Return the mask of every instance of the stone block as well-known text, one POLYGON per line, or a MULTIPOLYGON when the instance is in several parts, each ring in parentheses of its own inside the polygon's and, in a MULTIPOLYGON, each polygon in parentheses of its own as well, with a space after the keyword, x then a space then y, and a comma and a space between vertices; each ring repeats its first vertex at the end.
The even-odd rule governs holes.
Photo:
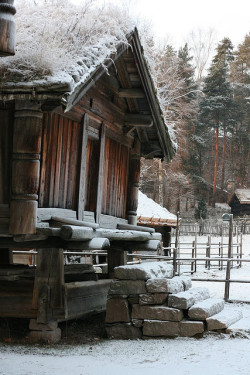
POLYGON ((140 319, 132 319, 132 323, 134 326, 139 328, 143 326, 143 324, 144 320, 140 319))
POLYGON ((164 306, 153 306, 133 305, 132 311, 131 315, 132 319, 142 319, 153 320, 174 321, 179 321, 183 319, 183 313, 181 310, 164 306))
POLYGON ((190 337, 194 336, 198 334, 202 334, 204 331, 204 323, 199 321, 181 321, 180 324, 180 336, 185 337, 190 337))
POLYGON ((165 262, 145 262, 145 263, 133 265, 127 265, 114 268, 114 277, 118 279, 125 280, 146 280, 154 278, 173 278, 173 266, 165 262))
POLYGON ((226 330, 226 333, 235 334, 240 333, 244 335, 245 333, 247 338, 249 338, 250 328, 250 318, 249 316, 239 320, 233 324, 229 326, 226 330))
POLYGON ((139 295, 139 304, 142 305, 160 305, 167 301, 168 294, 166 293, 161 293, 151 294, 147 293, 149 294, 143 294, 139 295))
POLYGON ((118 324, 114 324, 106 325, 106 330, 108 338, 115 339, 138 339, 142 337, 142 329, 135 326, 130 323, 120 323, 118 324))
POLYGON ((144 321, 143 330, 143 334, 144 336, 157 337, 177 337, 179 334, 179 322, 165 321, 156 321, 146 320, 144 321))
POLYGON ((188 311, 188 315, 190 319, 197 320, 205 320, 213 315, 214 315, 220 312, 224 309, 224 300, 220 299, 210 298, 205 300, 194 304, 188 311))
POLYGON ((53 331, 57 329, 58 325, 57 321, 52 321, 46 324, 38 323, 35 319, 31 319, 29 325, 29 329, 32 331, 53 331))
POLYGON ((174 277, 171 279, 161 278, 149 279, 146 283, 146 288, 149 294, 150 293, 178 293, 182 291, 184 291, 184 286, 180 278, 177 276, 178 277, 174 277))
POLYGON ((110 283, 109 295, 120 295, 118 294, 124 295, 146 294, 146 290, 145 281, 141 280, 112 280, 111 285, 110 283))
POLYGON ((128 301, 125 299, 120 299, 117 298, 113 299, 109 299, 107 300, 106 313, 106 320, 105 318, 106 323, 125 322, 130 322, 130 316, 129 312, 128 301))
POLYGON ((224 310, 217 314, 213 316, 206 319, 207 325, 207 329, 210 330, 219 330, 228 328, 230 326, 240 320, 243 316, 241 311, 234 311, 230 309, 226 310, 225 308, 224 310))
POLYGON ((196 287, 198 288, 192 288, 186 291, 175 294, 170 295, 168 299, 168 306, 173 307, 180 309, 187 309, 194 305, 195 303, 209 298, 210 297, 208 288, 202 288, 196 287))
POLYGON ((181 279, 184 289, 184 291, 189 290, 192 286, 192 282, 190 277, 188 276, 180 276, 180 281, 181 279))
POLYGON ((61 329, 59 328, 55 329, 57 330, 49 331, 41 331, 35 330, 37 331, 31 331, 26 338, 27 342, 32 343, 38 343, 55 344, 61 341, 61 329))
POLYGON ((128 301, 131 305, 134 304, 138 304, 139 302, 139 296, 137 295, 132 295, 128 297, 128 301))

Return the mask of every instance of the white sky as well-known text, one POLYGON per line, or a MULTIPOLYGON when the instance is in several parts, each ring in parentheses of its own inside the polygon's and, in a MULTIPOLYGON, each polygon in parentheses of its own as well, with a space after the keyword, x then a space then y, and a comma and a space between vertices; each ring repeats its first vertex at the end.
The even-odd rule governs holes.
MULTIPOLYGON (((131 8, 131 13, 138 16, 144 17, 151 22, 153 32, 157 39, 160 38, 165 39, 176 48, 184 44, 190 32, 199 29, 205 30, 214 29, 216 33, 216 41, 220 40, 224 37, 229 37, 235 45, 242 42, 245 36, 250 30, 250 0, 157 0, 100 0, 98 1, 108 2, 130 4, 131 8)), ((81 3, 81 0, 70 0, 75 3, 81 3)))

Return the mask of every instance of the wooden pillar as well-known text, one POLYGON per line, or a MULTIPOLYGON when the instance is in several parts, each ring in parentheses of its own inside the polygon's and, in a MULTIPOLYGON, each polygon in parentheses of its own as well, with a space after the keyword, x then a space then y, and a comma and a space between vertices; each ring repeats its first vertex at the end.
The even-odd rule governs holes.
POLYGON ((88 136, 89 116, 85 113, 83 118, 82 121, 82 146, 81 151, 80 172, 78 201, 77 219, 80 220, 84 220, 85 195, 86 177, 86 164, 88 136))
POLYGON ((0 56, 7 56, 14 55, 15 53, 16 26, 14 18, 14 14, 16 13, 16 10, 14 6, 13 7, 14 0, 0 0, 0 56))
POLYGON ((45 324, 56 319, 59 316, 64 318, 63 286, 64 288, 64 266, 63 249, 49 248, 47 249, 38 249, 37 262, 33 294, 33 308, 37 310, 37 322, 45 324))
POLYGON ((128 264, 127 263, 127 252, 120 248, 113 248, 115 247, 108 249, 107 254, 108 252, 107 260, 108 258, 108 274, 111 279, 113 276, 113 271, 115 267, 117 267, 128 264))
POLYGON ((129 224, 133 225, 137 225, 137 219, 138 197, 139 190, 140 170, 140 144, 139 140, 135 140, 134 148, 131 151, 129 165, 128 191, 127 198, 127 219, 129 224))
POLYGON ((98 182, 97 195, 96 214, 96 223, 100 223, 100 218, 102 207, 102 202, 103 184, 104 164, 105 153, 106 133, 106 128, 104 123, 103 122, 101 126, 100 139, 100 154, 99 163, 98 182))
POLYGON ((36 225, 38 192, 39 184, 40 162, 42 127, 42 113, 40 109, 40 105, 35 104, 30 101, 17 101, 15 108, 15 115, 13 137, 12 177, 12 192, 10 208, 10 223, 9 230, 10 234, 32 234, 36 232, 36 225))

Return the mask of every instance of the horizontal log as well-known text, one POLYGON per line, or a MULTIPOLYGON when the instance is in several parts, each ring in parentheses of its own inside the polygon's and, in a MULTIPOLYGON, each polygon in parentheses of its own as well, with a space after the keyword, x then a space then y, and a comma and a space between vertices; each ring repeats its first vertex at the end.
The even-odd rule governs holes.
POLYGON ((70 249, 81 250, 104 250, 109 248, 110 246, 110 241, 106 238, 94 238, 88 241, 80 242, 75 243, 74 241, 72 241, 68 242, 67 245, 70 249))
POLYGON ((94 223, 86 221, 77 220, 69 218, 65 218, 56 216, 52 216, 50 220, 56 223, 63 224, 67 224, 76 226, 80 226, 89 227, 95 229, 99 228, 99 224, 94 223))
POLYGON ((128 230, 121 230, 117 229, 117 230, 101 228, 94 230, 91 228, 66 225, 61 227, 60 237, 66 240, 80 241, 81 240, 89 240, 93 238, 103 237, 107 238, 111 241, 117 240, 124 241, 146 241, 152 239, 157 240, 161 240, 161 233, 152 233, 136 231, 128 230))
POLYGON ((119 97, 124 98, 144 98, 145 96, 144 90, 136 88, 132 88, 130 89, 119 89, 118 94, 119 97))
POLYGON ((117 224, 117 229, 124 230, 128 230, 139 231, 144 232, 155 233, 155 229, 153 228, 141 226, 134 225, 128 224, 117 224))
POLYGON ((130 242, 114 241, 112 242, 112 246, 116 247, 121 248, 125 251, 158 251, 161 247, 161 242, 158 240, 149 240, 145 242, 130 242))

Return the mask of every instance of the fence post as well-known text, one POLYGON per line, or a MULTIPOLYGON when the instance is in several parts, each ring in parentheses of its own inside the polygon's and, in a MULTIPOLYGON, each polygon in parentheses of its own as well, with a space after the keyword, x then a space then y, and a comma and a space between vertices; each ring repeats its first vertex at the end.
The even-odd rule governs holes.
POLYGON ((230 217, 229 228, 229 233, 228 252, 228 256, 226 272, 225 289, 224 297, 225 301, 228 301, 229 297, 230 281, 231 264, 232 248, 232 241, 233 223, 233 216, 231 213, 230 217))
MULTIPOLYGON (((210 258, 211 252, 211 234, 210 236, 209 234, 208 239, 206 250, 206 257, 209 258, 210 258)), ((206 262, 206 268, 210 269, 210 262, 208 259, 206 262)))
POLYGON ((198 228, 198 224, 196 224, 195 239, 195 272, 197 272, 197 244, 198 228))
MULTIPOLYGON (((242 232, 240 235, 240 259, 242 259, 242 246, 243 242, 242 244, 243 237, 242 239, 242 232)), ((242 261, 240 261, 239 266, 242 267, 242 261)))
MULTIPOLYGON (((192 244, 192 255, 191 255, 193 259, 195 256, 195 241, 193 241, 192 244)), ((191 262, 191 273, 192 275, 195 271, 194 270, 194 266, 195 264, 193 260, 191 262)))
POLYGON ((176 275, 177 269, 177 259, 176 261, 177 255, 177 250, 179 239, 179 212, 177 212, 177 220, 176 233, 175 244, 175 248, 173 250, 173 262, 174 276, 176 275))

